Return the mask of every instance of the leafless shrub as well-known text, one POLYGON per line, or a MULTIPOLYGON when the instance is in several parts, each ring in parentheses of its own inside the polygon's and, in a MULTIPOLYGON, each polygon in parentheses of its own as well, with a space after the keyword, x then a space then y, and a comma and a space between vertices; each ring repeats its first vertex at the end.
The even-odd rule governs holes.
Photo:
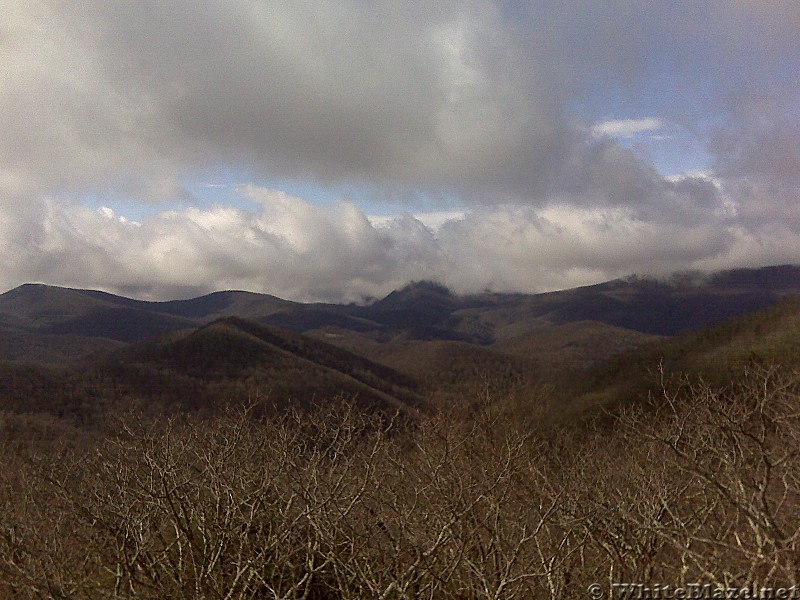
POLYGON ((800 418, 798 378, 772 370, 749 373, 736 385, 721 391, 699 383, 665 387, 652 406, 625 409, 609 424, 532 434, 512 413, 486 398, 466 414, 444 413, 415 424, 358 410, 353 402, 337 401, 312 412, 290 412, 258 421, 247 408, 205 420, 185 418, 156 423, 128 419, 119 434, 86 451, 25 457, 6 447, 0 477, 0 595, 25 597, 282 598, 584 598, 587 583, 703 581, 723 585, 797 584, 800 526, 799 467, 800 418))
POLYGON ((776 369, 759 369, 745 374, 741 380, 727 389, 719 390, 702 383, 690 384, 686 379, 676 392, 665 387, 656 413, 626 413, 620 419, 631 439, 640 441, 651 457, 653 466, 642 478, 659 470, 668 474, 675 487, 673 494, 659 501, 658 519, 639 519, 639 525, 661 538, 680 560, 680 578, 692 580, 699 578, 722 585, 781 583, 794 586, 800 571, 798 541, 800 534, 800 469, 798 437, 800 433, 800 381, 796 374, 781 373, 776 369))

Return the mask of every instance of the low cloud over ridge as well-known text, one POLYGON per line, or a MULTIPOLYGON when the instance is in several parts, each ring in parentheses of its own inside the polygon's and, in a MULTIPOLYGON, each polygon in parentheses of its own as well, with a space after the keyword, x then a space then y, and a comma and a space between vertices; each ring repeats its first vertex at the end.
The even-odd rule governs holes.
POLYGON ((460 293, 484 290, 538 292, 586 284, 638 272, 661 274, 688 268, 709 270, 734 266, 789 262, 800 250, 800 244, 790 229, 772 230, 767 240, 734 224, 722 229, 710 215, 706 222, 685 223, 645 221, 626 208, 601 208, 554 205, 544 209, 515 205, 478 208, 431 229, 409 213, 372 223, 357 205, 344 201, 321 207, 278 191, 244 185, 239 191, 259 204, 253 212, 229 206, 164 212, 138 223, 121 218, 108 209, 95 210, 45 203, 37 220, 38 229, 24 233, 25 239, 2 266, 6 281, 32 280, 72 286, 95 287, 150 299, 189 297, 220 289, 248 289, 304 301, 355 301, 381 296, 411 280, 430 279, 440 281, 460 293))

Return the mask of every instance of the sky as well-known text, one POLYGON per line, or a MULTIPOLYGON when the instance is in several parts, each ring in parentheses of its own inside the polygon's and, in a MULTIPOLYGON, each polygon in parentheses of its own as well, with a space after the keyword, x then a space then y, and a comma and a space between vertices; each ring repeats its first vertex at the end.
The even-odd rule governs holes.
POLYGON ((379 297, 414 280, 435 280, 460 293, 495 291, 539 292, 590 284, 632 274, 660 276, 675 272, 800 263, 800 4, 796 0, 632 1, 467 1, 322 0, 307 2, 244 0, 208 1, 0 0, 0 292, 27 282, 98 289, 151 300, 185 298, 223 289, 246 289, 301 301, 359 302, 379 297))

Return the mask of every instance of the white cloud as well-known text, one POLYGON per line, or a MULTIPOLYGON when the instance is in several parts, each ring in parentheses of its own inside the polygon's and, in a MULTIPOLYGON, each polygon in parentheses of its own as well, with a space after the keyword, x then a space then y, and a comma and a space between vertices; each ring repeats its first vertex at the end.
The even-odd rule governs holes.
POLYGON ((734 222, 721 228, 718 217, 709 211, 699 222, 647 220, 629 207, 580 207, 556 203, 543 208, 515 205, 487 207, 456 215, 433 228, 408 213, 374 223, 354 204, 347 202, 321 207, 279 191, 244 185, 238 190, 260 206, 254 212, 230 207, 168 211, 134 224, 109 209, 92 210, 51 201, 42 204, 23 232, 0 232, 0 241, 16 237, 25 243, 0 253, 0 287, 9 287, 31 280, 78 287, 92 287, 154 299, 186 297, 221 289, 249 289, 296 300, 348 301, 380 296, 415 279, 435 279, 462 293, 485 290, 538 292, 593 283, 636 272, 662 274, 689 268, 703 269, 786 262, 800 250, 800 238, 786 226, 749 230, 734 222))
MULTIPOLYGON (((465 210, 454 210, 450 211, 437 211, 417 212, 411 213, 412 217, 433 231, 437 231, 445 224, 451 221, 463 219, 467 213, 465 210)), ((398 219, 398 215, 368 215, 368 219, 370 223, 376 226, 381 226, 386 225, 398 219)))
MULTIPOLYGON (((612 138, 629 138, 641 133, 656 131, 665 127, 664 120, 657 118, 643 118, 641 119, 630 119, 610 120, 599 123, 592 126, 591 131, 594 136, 608 136, 612 138)), ((663 136, 659 136, 659 139, 667 139, 663 136)))

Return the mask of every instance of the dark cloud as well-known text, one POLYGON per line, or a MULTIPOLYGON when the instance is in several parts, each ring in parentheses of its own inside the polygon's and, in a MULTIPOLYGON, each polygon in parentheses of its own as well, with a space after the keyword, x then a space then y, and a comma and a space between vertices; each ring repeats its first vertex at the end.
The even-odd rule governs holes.
POLYGON ((413 2, 334 0, 312 3, 201 0, 194 3, 1 0, 0 242, 5 258, 3 285, 32 280, 132 290, 161 297, 226 287, 247 287, 299 298, 348 298, 378 294, 411 278, 438 278, 463 290, 490 288, 537 290, 589 282, 619 274, 798 260, 800 87, 796 80, 800 9, 795 1, 658 2, 413 2), (393 199, 402 211, 420 197, 467 210, 468 216, 432 230, 410 215, 374 226, 357 206, 344 202, 325 208, 252 186, 241 191, 260 207, 253 212, 223 207, 165 212, 138 225, 87 209, 81 199, 110 197, 150 202, 180 199, 192 205, 186 181, 220 169, 249 173, 258 181, 294 179, 339 189, 359 185, 378 201, 393 199), (667 178, 618 138, 619 131, 675 123, 707 142, 714 168, 691 176, 667 178), (598 126, 616 120, 617 130, 598 126))

